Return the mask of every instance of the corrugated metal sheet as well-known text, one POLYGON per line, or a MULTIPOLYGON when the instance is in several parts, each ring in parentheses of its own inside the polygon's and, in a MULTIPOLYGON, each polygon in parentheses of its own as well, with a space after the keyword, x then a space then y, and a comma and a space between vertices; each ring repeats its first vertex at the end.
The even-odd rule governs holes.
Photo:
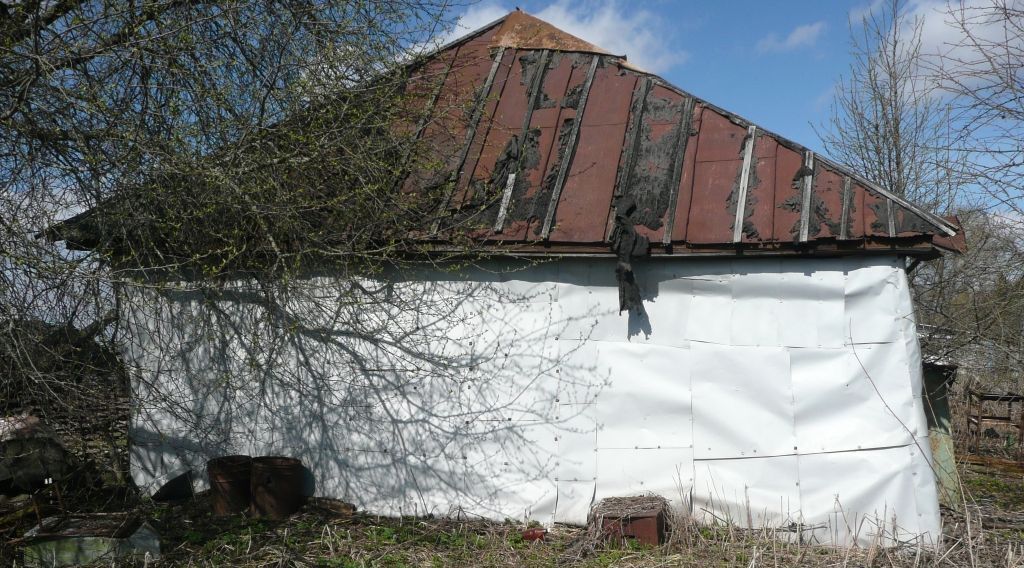
POLYGON ((613 203, 616 197, 631 196, 638 206, 633 218, 638 233, 651 239, 653 252, 679 252, 694 248, 734 255, 739 249, 808 250, 819 248, 849 251, 882 248, 934 253, 933 236, 954 244, 958 226, 922 210, 832 162, 626 64, 623 59, 518 11, 436 54, 422 69, 436 76, 447 69, 438 100, 448 112, 423 134, 451 168, 452 194, 444 206, 451 222, 442 222, 436 236, 443 240, 445 226, 476 224, 487 239, 507 244, 538 245, 560 250, 591 249, 607 242, 611 232, 613 203))

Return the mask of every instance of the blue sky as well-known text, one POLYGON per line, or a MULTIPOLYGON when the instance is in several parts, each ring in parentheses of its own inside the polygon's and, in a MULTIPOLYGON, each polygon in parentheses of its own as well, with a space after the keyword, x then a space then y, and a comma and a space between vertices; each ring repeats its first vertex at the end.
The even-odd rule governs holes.
MULTIPOLYGON (((849 21, 859 22, 863 14, 880 6, 882 0, 790 0, 785 2, 749 0, 691 2, 664 0, 633 2, 614 0, 483 0, 457 11, 462 16, 452 36, 459 36, 497 18, 517 7, 614 53, 625 53, 631 62, 708 101, 740 115, 767 129, 821 152, 822 148, 812 126, 827 120, 834 88, 849 66, 849 21)), ((941 43, 944 35, 941 0, 910 0, 906 9, 926 19, 924 45, 941 43)))

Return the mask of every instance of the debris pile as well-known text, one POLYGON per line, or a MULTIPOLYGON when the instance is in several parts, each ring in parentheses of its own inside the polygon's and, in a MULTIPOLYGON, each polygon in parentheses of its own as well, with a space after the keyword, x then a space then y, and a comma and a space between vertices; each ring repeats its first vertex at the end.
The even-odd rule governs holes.
POLYGON ((603 499, 592 507, 588 519, 586 530, 567 546, 560 563, 569 564, 591 555, 604 546, 621 547, 631 540, 654 547, 663 544, 671 529, 671 516, 669 500, 655 494, 629 497, 615 497, 603 499))

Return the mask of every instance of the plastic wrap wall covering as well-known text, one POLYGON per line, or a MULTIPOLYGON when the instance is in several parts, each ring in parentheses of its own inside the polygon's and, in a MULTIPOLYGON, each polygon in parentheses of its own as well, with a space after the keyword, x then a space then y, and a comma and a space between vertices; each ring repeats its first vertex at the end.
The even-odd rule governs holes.
MULTIPOLYGON (((619 314, 614 259, 568 259, 509 269, 508 260, 456 273, 433 271, 390 275, 387 284, 367 282, 365 289, 389 291, 368 304, 308 314, 301 328, 265 314, 260 295, 228 289, 212 300, 189 293, 157 297, 141 291, 129 293, 124 302, 131 342, 127 353, 136 369, 135 388, 143 403, 132 424, 132 473, 139 486, 152 490, 187 468, 199 472, 206 458, 226 453, 292 455, 311 467, 317 493, 342 498, 378 514, 446 514, 456 508, 495 519, 510 517, 583 524, 591 505, 604 497, 657 493, 704 522, 775 528, 804 540, 840 544, 905 541, 920 537, 927 546, 939 536, 939 514, 922 401, 921 366, 909 290, 900 258, 653 260, 637 266, 647 316, 619 314), (362 338, 337 322, 357 322, 369 333, 362 338)), ((318 278, 288 300, 285 313, 337 297, 330 278, 318 278)))

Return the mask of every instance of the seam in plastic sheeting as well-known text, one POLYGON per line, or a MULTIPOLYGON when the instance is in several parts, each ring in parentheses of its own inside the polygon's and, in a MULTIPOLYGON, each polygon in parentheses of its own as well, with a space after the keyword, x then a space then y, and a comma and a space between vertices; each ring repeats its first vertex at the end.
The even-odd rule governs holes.
MULTIPOLYGON (((173 301, 163 304, 170 317, 161 322, 136 313, 130 353, 142 369, 159 369, 143 383, 187 413, 190 400, 220 401, 250 423, 209 421, 208 431, 194 432, 167 409, 143 409, 133 425, 157 431, 157 446, 133 446, 133 475, 141 485, 191 463, 197 470, 211 451, 242 450, 256 454, 292 449, 316 471, 320 493, 349 499, 377 513, 420 511, 442 514, 454 506, 495 518, 521 516, 547 522, 583 523, 595 499, 652 490, 709 523, 729 519, 743 526, 768 526, 837 543, 891 542, 905 532, 937 535, 938 513, 920 395, 915 392, 915 367, 919 362, 909 290, 894 258, 638 262, 649 321, 618 313, 614 262, 574 260, 540 264, 508 275, 469 271, 458 280, 442 271, 403 281, 410 293, 428 303, 459 299, 450 316, 434 318, 441 328, 432 345, 441 357, 455 361, 450 382, 435 380, 429 367, 411 373, 377 373, 364 381, 343 363, 316 352, 305 353, 314 372, 328 376, 329 409, 294 441, 274 428, 297 418, 314 403, 299 392, 278 390, 272 403, 261 405, 249 387, 209 397, 192 378, 215 353, 187 326, 175 325, 173 301), (160 335, 190 349, 161 354, 160 335), (374 401, 363 409, 346 406, 362 398, 374 401), (906 527, 889 527, 893 511, 906 527)), ((388 368, 388 353, 355 343, 350 346, 377 367, 388 368)), ((255 318, 243 306, 227 304, 223 311, 242 330, 255 318)), ((238 342, 226 341, 224 367, 239 370, 236 358, 249 356, 238 342)), ((398 313, 404 326, 423 325, 419 315, 398 313)), ((193 315, 204 308, 193 301, 181 309, 193 315)), ((274 361, 296 360, 283 348, 274 361)))

